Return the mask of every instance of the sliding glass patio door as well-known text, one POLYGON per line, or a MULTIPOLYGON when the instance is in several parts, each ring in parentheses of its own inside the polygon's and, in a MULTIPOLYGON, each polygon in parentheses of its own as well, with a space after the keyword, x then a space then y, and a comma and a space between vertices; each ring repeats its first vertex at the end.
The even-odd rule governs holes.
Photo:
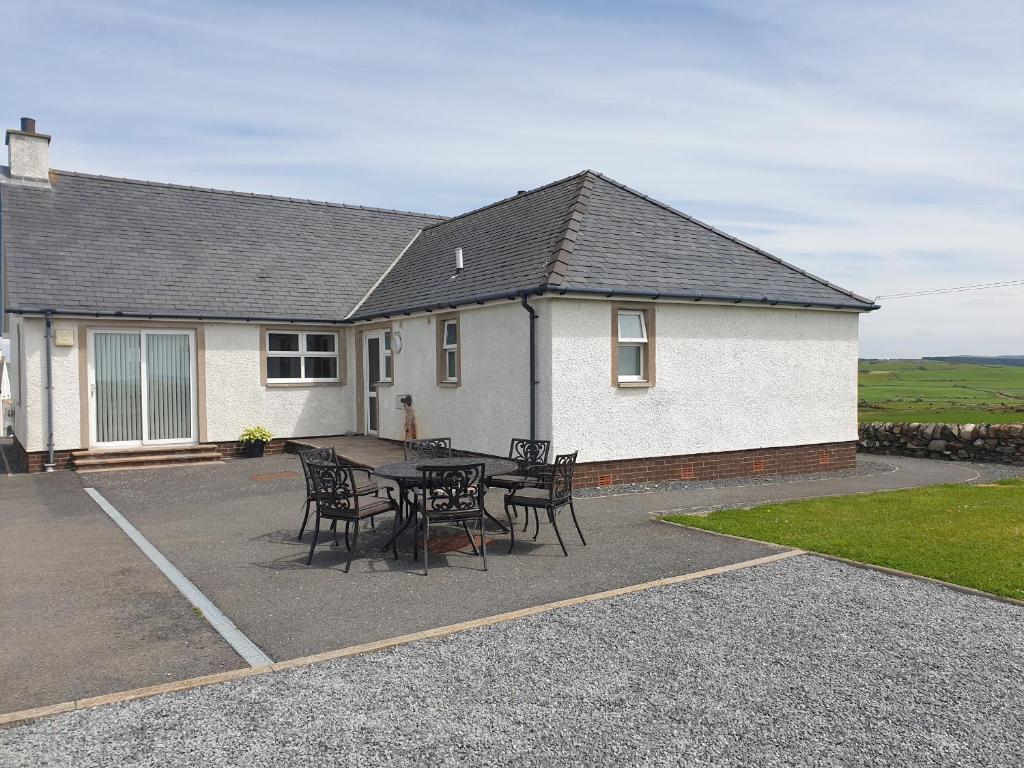
POLYGON ((192 331, 122 331, 92 330, 90 334, 89 357, 91 429, 92 443, 98 447, 117 447, 150 444, 195 442, 195 398, 194 335, 192 331))

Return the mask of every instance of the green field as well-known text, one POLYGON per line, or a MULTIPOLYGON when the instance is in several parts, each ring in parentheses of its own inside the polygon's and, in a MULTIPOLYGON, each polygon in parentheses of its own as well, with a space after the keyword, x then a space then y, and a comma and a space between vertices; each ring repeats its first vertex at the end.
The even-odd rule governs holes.
POLYGON ((859 369, 859 417, 861 422, 875 421, 888 422, 1008 423, 1024 423, 1024 366, 966 364, 916 360, 882 360, 878 361, 861 361, 859 369))
POLYGON ((950 485, 773 504, 755 508, 725 510, 705 516, 673 515, 663 519, 702 529, 765 541, 893 568, 1017 599, 1024 599, 1024 480, 976 485, 950 485))

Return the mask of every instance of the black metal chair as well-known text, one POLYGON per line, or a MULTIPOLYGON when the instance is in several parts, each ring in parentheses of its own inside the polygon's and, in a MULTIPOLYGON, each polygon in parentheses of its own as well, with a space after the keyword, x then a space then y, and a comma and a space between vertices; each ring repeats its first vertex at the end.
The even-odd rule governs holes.
MULTIPOLYGON (((385 489, 388 493, 387 499, 376 496, 366 496, 359 493, 355 475, 355 468, 329 461, 319 461, 308 457, 306 463, 312 479, 316 505, 314 536, 306 563, 310 565, 318 540, 321 518, 332 520, 332 529, 339 519, 354 525, 354 532, 344 572, 348 572, 357 546, 361 521, 388 512, 397 512, 399 504, 390 496, 390 489, 385 489)), ((395 525, 399 522, 396 514, 395 525)))
POLYGON ((485 465, 481 463, 468 463, 463 465, 447 466, 423 466, 421 486, 423 492, 417 501, 422 517, 423 574, 428 575, 428 547, 431 523, 450 524, 460 522, 473 547, 474 554, 479 554, 483 559, 483 569, 487 571, 486 544, 482 526, 484 515, 484 500, 486 489, 485 465), (481 533, 479 551, 468 527, 469 522, 476 522, 481 533))
POLYGON ((586 542, 575 514, 573 499, 573 476, 578 452, 557 456, 553 465, 546 465, 540 473, 540 485, 533 487, 523 487, 508 494, 504 500, 505 510, 512 530, 509 549, 511 554, 515 541, 511 514, 511 510, 520 507, 524 508, 526 517, 524 533, 529 523, 529 514, 532 509, 535 519, 535 532, 532 539, 536 540, 539 532, 539 509, 546 510, 548 518, 554 529, 564 555, 569 556, 556 521, 557 514, 565 505, 569 507, 574 524, 584 546, 586 542))
POLYGON ((536 482, 543 467, 546 463, 550 447, 550 441, 516 438, 511 441, 508 458, 517 463, 517 469, 514 473, 493 476, 488 481, 488 486, 511 490, 516 490, 536 482))
MULTIPOLYGON (((303 450, 298 453, 306 484, 306 498, 303 504, 304 514, 303 519, 297 539, 301 541, 309 516, 311 504, 315 503, 315 494, 310 473, 307 464, 310 458, 322 463, 342 463, 337 457, 334 447, 322 447, 303 450)), ((381 486, 371 475, 369 471, 362 468, 353 466, 353 471, 357 479, 357 492, 361 495, 374 495, 379 491, 381 486)), ((349 536, 348 525, 346 525, 346 544, 349 536)), ((371 525, 375 527, 372 518, 371 525)))
POLYGON ((451 456, 451 438, 431 438, 427 439, 408 440, 403 443, 404 460, 419 459, 447 458, 451 456))

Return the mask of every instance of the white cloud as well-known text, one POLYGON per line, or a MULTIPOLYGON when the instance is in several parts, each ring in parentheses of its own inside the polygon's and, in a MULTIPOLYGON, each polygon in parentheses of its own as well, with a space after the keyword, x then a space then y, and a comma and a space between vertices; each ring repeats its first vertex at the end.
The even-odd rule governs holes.
MULTIPOLYGON (((8 62, 32 62, 0 71, 7 106, 38 117, 42 128, 54 133, 54 165, 103 173, 450 213, 467 209, 520 189, 592 166, 861 293, 875 294, 1024 277, 1024 78, 1024 56, 1018 39, 1024 16, 1021 3, 752 3, 736 1, 687 6, 631 4, 584 16, 578 7, 450 4, 425 6, 208 4, 204 3, 19 4, 4 13, 8 62)), ((964 296, 893 301, 862 323, 864 354, 1019 353, 1023 289, 964 296)))

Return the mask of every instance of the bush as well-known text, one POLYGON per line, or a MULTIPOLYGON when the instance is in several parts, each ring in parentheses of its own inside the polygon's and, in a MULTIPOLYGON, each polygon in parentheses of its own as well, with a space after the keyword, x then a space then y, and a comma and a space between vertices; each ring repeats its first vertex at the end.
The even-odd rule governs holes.
POLYGON ((244 443, 257 442, 269 442, 272 438, 272 434, 266 429, 260 426, 253 426, 245 429, 241 435, 240 442, 244 443))

